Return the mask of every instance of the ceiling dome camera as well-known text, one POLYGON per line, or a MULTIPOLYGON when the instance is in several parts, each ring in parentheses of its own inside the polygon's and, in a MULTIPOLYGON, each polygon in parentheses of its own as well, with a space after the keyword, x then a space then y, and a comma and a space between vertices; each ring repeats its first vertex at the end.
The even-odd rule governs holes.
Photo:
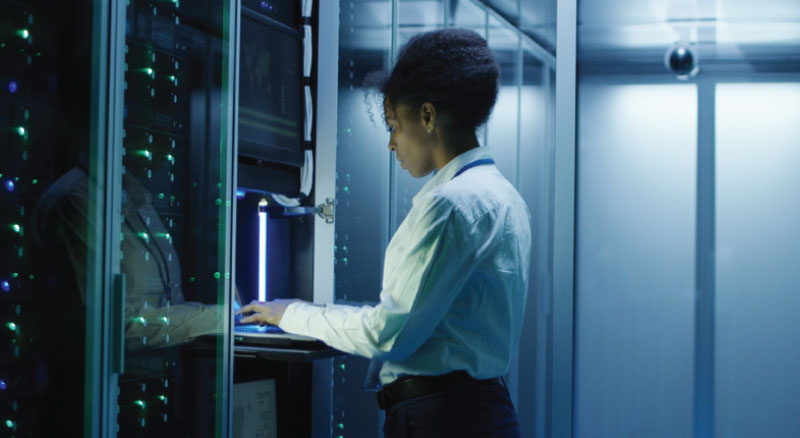
POLYGON ((678 42, 671 46, 667 51, 665 57, 665 65, 668 70, 676 75, 678 79, 685 80, 696 75, 699 71, 699 60, 698 55, 693 45, 686 43, 678 42))

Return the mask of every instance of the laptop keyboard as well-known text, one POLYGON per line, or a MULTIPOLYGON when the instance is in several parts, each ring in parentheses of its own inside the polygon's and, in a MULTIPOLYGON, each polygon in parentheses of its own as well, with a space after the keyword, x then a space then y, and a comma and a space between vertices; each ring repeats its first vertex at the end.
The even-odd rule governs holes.
POLYGON ((254 324, 246 324, 242 325, 236 325, 234 328, 234 332, 239 333, 284 333, 284 331, 279 328, 280 327, 267 325, 261 326, 254 324))

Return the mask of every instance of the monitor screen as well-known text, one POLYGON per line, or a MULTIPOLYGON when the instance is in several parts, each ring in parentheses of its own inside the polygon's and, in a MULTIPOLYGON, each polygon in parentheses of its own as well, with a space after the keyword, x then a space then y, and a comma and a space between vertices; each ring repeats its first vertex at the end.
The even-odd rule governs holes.
POLYGON ((301 65, 303 45, 301 32, 281 24, 255 11, 243 8, 241 20, 238 129, 239 155, 266 161, 301 167, 303 161, 303 118, 304 100, 301 65))

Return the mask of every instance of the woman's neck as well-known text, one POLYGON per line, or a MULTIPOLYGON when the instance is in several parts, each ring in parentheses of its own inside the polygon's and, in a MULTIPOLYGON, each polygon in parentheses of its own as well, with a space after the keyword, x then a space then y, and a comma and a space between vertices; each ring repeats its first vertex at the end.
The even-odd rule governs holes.
POLYGON ((479 143, 474 132, 463 134, 451 134, 437 135, 436 144, 434 151, 434 164, 438 171, 454 158, 463 153, 476 147, 479 147, 479 143))

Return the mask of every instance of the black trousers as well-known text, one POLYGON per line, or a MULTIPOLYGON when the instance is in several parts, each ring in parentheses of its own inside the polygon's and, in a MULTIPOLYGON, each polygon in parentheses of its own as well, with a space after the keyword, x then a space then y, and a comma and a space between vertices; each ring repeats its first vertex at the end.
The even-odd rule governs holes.
POLYGON ((517 438, 521 437, 517 415, 506 387, 495 379, 492 383, 477 382, 461 385, 447 392, 429 394, 403 401, 395 405, 387 412, 383 429, 385 438, 455 438, 488 437, 517 438))

